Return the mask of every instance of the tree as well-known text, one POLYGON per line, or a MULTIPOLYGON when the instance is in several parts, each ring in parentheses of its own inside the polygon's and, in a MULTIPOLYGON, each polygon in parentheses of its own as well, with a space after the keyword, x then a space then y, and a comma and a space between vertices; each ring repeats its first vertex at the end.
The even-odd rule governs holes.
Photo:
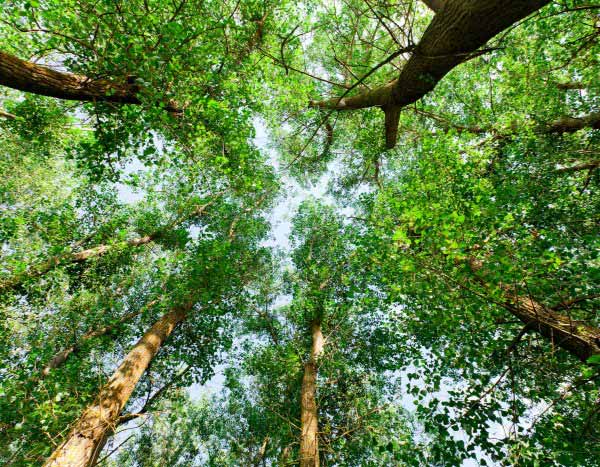
MULTIPOLYGON (((342 97, 310 104, 318 107, 336 110, 352 110, 378 106, 385 112, 386 146, 392 149, 396 143, 400 111, 404 107, 413 103, 432 90, 441 79, 455 67, 478 53, 478 49, 503 30, 545 5, 549 1, 518 1, 508 2, 500 1, 483 3, 474 1, 446 0, 439 9, 439 3, 432 3, 427 6, 435 5, 436 14, 406 63, 397 79, 375 89, 346 98, 347 91, 342 97)), ((414 48, 409 45, 403 52, 410 51, 414 48)))
POLYGON ((273 4, 262 0, 215 2, 13 0, 0 12, 0 147, 0 318, 0 462, 9 465, 283 465, 513 465, 598 466, 600 350, 598 232, 599 61, 598 6, 582 0, 536 1, 408 0, 392 3, 357 0, 273 4), (300 189, 317 194, 327 184, 326 200, 298 202, 300 189), (214 374, 223 391, 210 397, 202 385, 214 374), (288 250, 282 237, 296 204, 288 250))

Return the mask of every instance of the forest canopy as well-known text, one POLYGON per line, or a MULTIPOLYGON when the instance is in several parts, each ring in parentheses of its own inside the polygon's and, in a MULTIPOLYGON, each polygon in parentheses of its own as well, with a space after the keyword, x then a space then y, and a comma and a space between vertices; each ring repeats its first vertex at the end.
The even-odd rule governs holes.
POLYGON ((311 0, 300 2, 261 0, 4 0, 0 16, 0 464, 19 467, 300 466, 600 466, 600 4, 595 0, 311 0))

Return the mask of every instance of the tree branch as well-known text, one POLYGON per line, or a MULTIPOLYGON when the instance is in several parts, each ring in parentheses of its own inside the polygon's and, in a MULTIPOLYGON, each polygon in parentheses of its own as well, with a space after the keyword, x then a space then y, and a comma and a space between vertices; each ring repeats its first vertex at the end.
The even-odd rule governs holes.
MULTIPOLYGON (((492 0, 488 1, 466 0, 447 0, 443 8, 434 17, 415 50, 401 71, 397 79, 380 87, 349 97, 342 97, 311 103, 312 106, 335 110, 353 110, 379 106, 389 113, 394 106, 400 109, 415 102, 434 89, 438 82, 454 68, 470 58, 493 37, 511 25, 547 4, 550 0, 492 0)), ((395 146, 395 141, 389 137, 395 134, 390 128, 386 126, 387 148, 395 146)), ((396 118, 389 117, 387 122, 390 126, 396 118)))

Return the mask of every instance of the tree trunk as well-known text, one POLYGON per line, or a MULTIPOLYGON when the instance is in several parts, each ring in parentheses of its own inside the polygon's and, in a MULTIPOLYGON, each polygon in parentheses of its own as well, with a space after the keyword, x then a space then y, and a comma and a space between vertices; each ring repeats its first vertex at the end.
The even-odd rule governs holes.
POLYGON ((324 338, 322 333, 321 324, 318 320, 311 324, 312 342, 311 354, 309 360, 305 363, 301 391, 301 435, 299 457, 300 455, 300 467, 319 467, 320 463, 319 457, 318 436, 318 414, 316 400, 316 383, 318 371, 318 358, 322 354, 324 345, 324 338))
POLYGON ((141 377, 160 348, 176 326, 186 318, 187 312, 194 306, 190 303, 166 314, 153 325, 138 342, 128 354, 107 383, 100 391, 96 399, 83 413, 71 430, 65 441, 59 446, 45 463, 43 467, 90 467, 102 448, 107 436, 114 428, 118 424, 119 416, 141 377))
MULTIPOLYGON (((455 67, 468 59, 492 38, 511 25, 547 4, 550 0, 447 0, 428 26, 420 42, 401 71, 397 79, 385 85, 351 97, 335 98, 311 104, 317 107, 338 110, 352 110, 378 106, 388 112, 402 108, 416 101, 434 89, 438 82, 455 67)), ((386 142, 388 149, 395 145, 396 132, 390 128, 386 128, 386 142)), ((389 124, 397 124, 390 117, 389 124)))

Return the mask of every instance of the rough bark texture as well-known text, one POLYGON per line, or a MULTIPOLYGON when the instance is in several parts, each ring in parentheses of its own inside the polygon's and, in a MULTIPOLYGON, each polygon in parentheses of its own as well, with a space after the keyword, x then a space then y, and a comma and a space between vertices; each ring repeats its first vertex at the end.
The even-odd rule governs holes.
MULTIPOLYGON (((142 104, 139 96, 143 88, 125 79, 121 82, 104 79, 96 79, 67 72, 62 72, 18 58, 0 51, 0 84, 17 90, 61 99, 88 102, 112 102, 120 104, 142 104)), ((182 108, 172 100, 165 100, 163 103, 164 109, 174 115, 182 114, 182 108)))
POLYGON ((136 97, 139 90, 135 85, 123 84, 107 80, 94 80, 84 76, 54 70, 50 68, 32 63, 0 51, 0 84, 18 90, 67 100, 90 101, 105 101, 121 103, 139 104, 140 100, 136 97))
POLYGON ((118 423, 119 416, 139 380, 158 351, 177 324, 185 319, 191 304, 167 313, 142 337, 125 358, 108 382, 100 391, 96 399, 83 413, 71 430, 65 441, 59 446, 45 463, 43 467, 89 467, 97 457, 106 439, 107 434, 111 432, 118 423))
POLYGON ((580 321, 573 320, 569 317, 558 313, 531 298, 519 293, 509 287, 502 287, 505 291, 505 295, 508 301, 508 309, 531 330, 536 332, 551 341, 553 345, 562 348, 584 362, 592 355, 600 354, 600 329, 588 325, 580 321))
MULTIPOLYGON (((468 59, 492 38, 511 25, 547 4, 550 0, 447 0, 442 8, 434 17, 413 53, 401 71, 397 79, 383 86, 351 97, 339 98, 313 103, 314 106, 337 110, 352 110, 377 106, 383 108, 386 113, 413 103, 434 89, 438 82, 456 66, 468 59)), ((386 143, 389 149, 394 146, 396 131, 386 127, 386 143)), ((391 124, 396 119, 390 118, 391 124)))
MULTIPOLYGON (((600 354, 600 328, 588 325, 580 321, 573 320, 568 316, 563 315, 552 309, 538 302, 514 287, 504 284, 499 284, 500 289, 504 291, 505 308, 526 325, 527 330, 536 332, 551 341, 552 344, 565 350, 584 362, 592 355, 600 354)), ((469 263, 470 269, 475 275, 478 281, 487 288, 490 287, 485 278, 484 262, 478 259, 470 258, 469 263)))
POLYGON ((322 354, 324 345, 324 339, 320 322, 316 321, 311 324, 312 344, 311 354, 309 360, 305 363, 301 391, 301 435, 299 455, 300 457, 300 467, 319 467, 320 463, 319 456, 318 433, 318 413, 316 401, 316 383, 318 371, 318 358, 322 354))

